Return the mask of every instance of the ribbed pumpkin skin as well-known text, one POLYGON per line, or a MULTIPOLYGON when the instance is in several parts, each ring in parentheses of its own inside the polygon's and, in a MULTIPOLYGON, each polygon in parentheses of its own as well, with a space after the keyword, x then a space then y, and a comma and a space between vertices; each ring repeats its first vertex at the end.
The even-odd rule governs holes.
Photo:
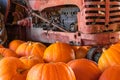
POLYGON ((20 45, 26 41, 18 40, 12 40, 9 44, 8 46, 10 47, 8 48, 14 51, 16 51, 16 50, 18 47, 20 45))
POLYGON ((98 65, 101 71, 103 71, 109 67, 117 64, 120 64, 120 49, 119 51, 120 47, 118 44, 116 44, 112 46, 103 53, 102 54, 98 61, 98 65))
POLYGON ((8 48, 0 48, 0 55, 4 57, 10 57, 10 56, 14 57, 18 57, 18 56, 15 52, 8 48))
POLYGON ((44 63, 38 64, 32 67, 29 71, 27 75, 27 76, 26 80, 76 80, 74 73, 70 67, 64 63, 60 62, 56 63, 44 63))
POLYGON ((120 80, 120 65, 114 65, 116 66, 112 66, 106 69, 101 75, 99 79, 100 80, 120 80))
POLYGON ((40 57, 40 58, 43 57, 44 50, 46 49, 46 46, 43 44, 39 42, 28 42, 30 41, 26 42, 22 44, 17 48, 16 53, 20 56, 27 56, 34 55, 40 57))
POLYGON ((26 80, 27 72, 25 68, 25 65, 18 59, 20 58, 12 57, 7 57, 2 59, 1 58, 0 65, 0 80, 26 80), (24 72, 21 72, 22 71, 24 72))
POLYGON ((69 62, 68 63, 69 66, 71 67, 75 74, 76 78, 76 80, 98 80, 101 73, 101 72, 96 63, 90 60, 86 59, 82 58, 84 59, 79 59, 73 60, 69 62))
POLYGON ((44 63, 43 59, 36 56, 23 56, 25 57, 20 57, 20 59, 25 65, 27 69, 29 69, 35 65, 39 63, 44 63))
POLYGON ((43 60, 44 58, 45 62, 67 62, 71 60, 75 59, 75 55, 74 51, 70 45, 65 43, 59 42, 55 42, 57 43, 54 43, 47 47, 44 53, 43 60))

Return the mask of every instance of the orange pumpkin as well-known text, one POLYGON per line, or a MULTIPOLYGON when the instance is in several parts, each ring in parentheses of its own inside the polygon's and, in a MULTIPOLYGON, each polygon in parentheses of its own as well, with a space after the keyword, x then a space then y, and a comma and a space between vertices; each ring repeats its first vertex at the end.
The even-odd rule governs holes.
POLYGON ((91 47, 92 46, 72 46, 72 48, 73 48, 75 52, 80 48, 83 48, 88 51, 91 47))
POLYGON ((116 44, 111 46, 109 48, 103 52, 98 61, 98 65, 101 71, 103 71, 109 67, 117 64, 120 64, 120 50, 119 52, 120 46, 119 47, 120 44, 116 44))
POLYGON ((0 58, 7 57, 12 57, 10 56, 14 57, 18 57, 18 56, 15 52, 8 48, 0 48, 0 58))
POLYGON ((91 47, 92 46, 72 46, 73 49, 75 53, 75 57, 76 59, 85 58, 87 54, 87 53, 91 47))
POLYGON ((80 47, 81 46, 74 46, 72 45, 73 50, 76 52, 80 47))
POLYGON ((44 54, 43 58, 45 62, 67 62, 71 60, 75 59, 75 54, 72 48, 69 44, 60 42, 55 42, 57 43, 54 43, 47 47, 44 53, 44 54))
POLYGON ((26 80, 76 80, 74 73, 70 67, 66 64, 61 62, 56 62, 58 63, 44 63, 38 64, 32 67, 29 71, 27 75, 27 76, 26 80))
POLYGON ((80 49, 76 50, 75 55, 76 59, 85 58, 87 54, 88 51, 89 50, 83 47, 79 47, 79 48, 80 49))
POLYGON ((20 59, 25 65, 27 69, 29 69, 35 65, 39 63, 43 63, 44 62, 43 59, 36 56, 27 56, 29 57, 25 56, 24 57, 20 57, 20 59))
POLYGON ((110 67, 105 70, 104 71, 101 75, 99 79, 100 80, 120 80, 120 65, 115 65, 110 67))
POLYGON ((22 44, 17 48, 16 53, 20 56, 27 56, 34 55, 40 57, 40 58, 43 57, 44 51, 46 48, 47 47, 43 44, 39 42, 35 42, 29 41, 27 42, 26 42, 22 44))
POLYGON ((20 44, 24 43, 26 41, 18 40, 12 40, 8 45, 9 49, 14 50, 12 51, 16 51, 16 50, 20 44))
POLYGON ((81 59, 79 59, 73 60, 69 62, 68 63, 69 66, 71 67, 75 74, 76 78, 76 80, 98 80, 99 76, 100 76, 101 72, 97 65, 94 61, 83 58, 81 59))
POLYGON ((0 80, 26 80, 27 70, 25 69, 25 65, 18 59, 20 58, 12 57, 5 57, 7 58, 3 58, 0 62, 0 80))

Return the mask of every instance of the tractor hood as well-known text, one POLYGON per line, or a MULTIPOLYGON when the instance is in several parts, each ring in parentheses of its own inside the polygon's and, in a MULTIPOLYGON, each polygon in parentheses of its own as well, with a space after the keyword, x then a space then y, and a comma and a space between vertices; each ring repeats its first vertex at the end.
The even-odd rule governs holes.
POLYGON ((37 10, 41 11, 45 8, 50 7, 62 5, 75 5, 79 7, 80 9, 82 7, 84 3, 83 4, 83 0, 29 0, 29 3, 31 7, 33 10, 37 10))

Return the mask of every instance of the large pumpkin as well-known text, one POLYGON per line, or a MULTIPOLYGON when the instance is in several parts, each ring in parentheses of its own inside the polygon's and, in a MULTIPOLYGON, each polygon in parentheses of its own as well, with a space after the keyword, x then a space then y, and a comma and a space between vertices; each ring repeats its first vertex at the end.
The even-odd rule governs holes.
POLYGON ((83 59, 79 59, 73 60, 69 62, 68 63, 69 66, 71 67, 75 74, 76 78, 76 80, 98 80, 99 76, 100 76, 101 72, 96 63, 93 61, 87 59, 81 58, 83 59))
POLYGON ((57 43, 54 43, 47 47, 44 53, 43 60, 44 58, 45 62, 67 62, 71 60, 75 59, 75 54, 72 48, 69 44, 60 42, 55 42, 57 43))
POLYGON ((20 58, 12 57, 5 57, 7 58, 3 58, 0 62, 0 80, 26 80, 27 70, 25 69, 25 65, 18 59, 20 58))
POLYGON ((15 52, 8 48, 0 48, 0 58, 7 57, 12 57, 10 56, 14 57, 18 57, 18 56, 15 52))
POLYGON ((98 61, 98 65, 101 71, 103 71, 109 67, 117 64, 120 64, 120 49, 119 51, 120 47, 120 44, 117 44, 110 46, 110 48, 109 48, 103 52, 98 61))
POLYGON ((29 71, 27 75, 27 76, 26 80, 76 80, 74 73, 70 67, 66 64, 61 62, 57 62, 59 63, 44 63, 38 64, 32 67, 29 71))
POLYGON ((23 56, 25 57, 20 57, 20 59, 25 65, 27 69, 29 69, 35 65, 39 63, 43 63, 44 62, 43 59, 36 56, 23 56))
POLYGON ((120 65, 115 65, 110 67, 105 70, 104 71, 101 75, 99 79, 100 80, 120 80, 120 65))
POLYGON ((12 40, 8 45, 9 49, 13 50, 13 52, 14 50, 15 52, 18 47, 20 45, 26 41, 20 40, 12 40))
POLYGON ((27 42, 26 42, 22 44, 17 48, 16 53, 20 56, 27 56, 34 55, 40 57, 40 58, 43 57, 44 51, 46 48, 47 47, 43 44, 39 42, 35 42, 29 41, 27 42))

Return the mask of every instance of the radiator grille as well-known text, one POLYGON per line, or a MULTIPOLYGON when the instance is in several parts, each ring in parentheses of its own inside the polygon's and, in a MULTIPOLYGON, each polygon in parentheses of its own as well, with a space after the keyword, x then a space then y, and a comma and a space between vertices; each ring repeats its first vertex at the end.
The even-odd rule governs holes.
POLYGON ((108 25, 118 23, 120 23, 120 0, 85 0, 85 13, 86 25, 89 25, 87 26, 92 25, 108 25))

